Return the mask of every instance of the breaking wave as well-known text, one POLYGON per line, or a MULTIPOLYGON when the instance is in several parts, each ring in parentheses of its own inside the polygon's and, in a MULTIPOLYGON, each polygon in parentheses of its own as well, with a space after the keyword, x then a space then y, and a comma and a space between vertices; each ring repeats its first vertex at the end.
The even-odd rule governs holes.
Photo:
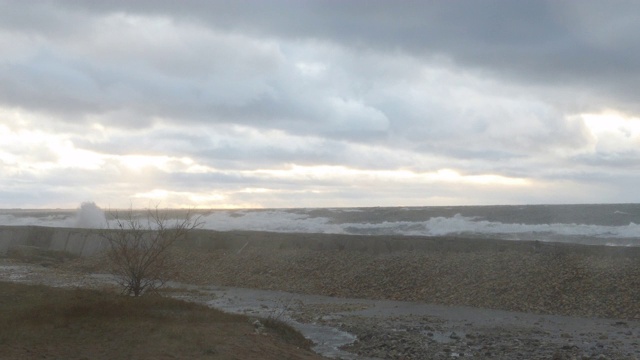
POLYGON ((544 224, 528 224, 493 222, 464 216, 457 214, 451 217, 434 217, 424 221, 365 222, 359 223, 350 222, 336 223, 334 219, 323 217, 311 217, 305 214, 286 212, 275 210, 232 214, 224 212, 216 213, 204 217, 205 228, 223 231, 242 230, 281 232, 350 234, 375 235, 436 236, 474 234, 510 235, 525 234, 550 234, 562 236, 581 236, 611 238, 619 237, 623 238, 640 236, 640 225, 633 223, 623 226, 612 226, 581 224, 564 224, 560 223, 544 224))
MULTIPOLYGON (((624 225, 611 225, 580 223, 533 223, 515 222, 513 218, 503 221, 487 220, 480 216, 470 216, 450 212, 445 216, 441 215, 450 208, 423 210, 415 210, 410 219, 404 218, 393 218, 393 214, 403 214, 404 208, 374 208, 370 209, 299 209, 247 210, 218 210, 205 212, 202 218, 205 229, 224 231, 240 230, 297 233, 416 236, 454 236, 491 237, 514 240, 548 240, 574 242, 607 243, 613 245, 639 245, 640 227, 636 222, 631 221, 624 225), (596 242, 583 239, 602 239, 596 242)), ((31 225, 55 227, 97 228, 106 224, 104 212, 94 203, 84 203, 75 211, 0 211, 0 225, 31 225)), ((489 213, 491 207, 479 210, 489 213)), ((622 211, 609 214, 618 215, 622 211)))

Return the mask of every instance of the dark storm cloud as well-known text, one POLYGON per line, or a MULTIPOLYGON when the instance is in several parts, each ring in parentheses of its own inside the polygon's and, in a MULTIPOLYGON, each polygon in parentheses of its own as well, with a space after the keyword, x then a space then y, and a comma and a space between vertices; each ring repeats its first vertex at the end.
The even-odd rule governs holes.
POLYGON ((470 66, 523 81, 555 86, 586 87, 600 95, 607 95, 628 106, 635 107, 631 92, 635 89, 639 77, 640 41, 636 35, 640 30, 640 4, 633 1, 518 1, 502 0, 480 1, 404 1, 400 3, 378 0, 342 1, 303 1, 271 1, 267 2, 245 1, 134 1, 97 2, 65 1, 55 2, 66 7, 83 9, 89 12, 107 12, 126 11, 141 14, 167 15, 185 21, 199 20, 208 26, 267 37, 274 36, 296 39, 319 39, 343 44, 365 50, 371 48, 384 51, 400 50, 419 56, 433 57, 444 56, 464 66, 470 66))
MULTIPOLYGON (((0 74, 4 85, 0 90, 0 99, 11 105, 81 113, 116 113, 108 122, 125 126, 148 126, 154 117, 161 116, 187 121, 241 123, 302 133, 365 140, 379 139, 388 129, 387 123, 417 136, 412 124, 402 124, 417 115, 416 126, 440 138, 441 116, 455 111, 446 98, 420 99, 408 108, 427 108, 429 113, 406 114, 406 107, 398 111, 374 96, 398 77, 385 78, 385 72, 398 70, 386 65, 379 69, 379 58, 363 59, 340 53, 330 73, 332 84, 305 84, 305 79, 292 73, 284 58, 289 50, 276 43, 268 44, 271 38, 318 40, 373 51, 399 51, 427 59, 443 56, 464 64, 505 73, 511 72, 537 79, 560 77, 535 70, 538 64, 553 61, 563 64, 562 53, 544 49, 557 37, 565 39, 568 30, 558 25, 557 8, 541 2, 498 2, 489 4, 476 2, 407 2, 400 6, 387 2, 318 2, 314 1, 254 2, 222 2, 192 1, 176 3, 151 1, 107 2, 52 1, 40 3, 40 13, 30 7, 24 16, 9 11, 8 27, 13 30, 23 28, 45 37, 59 33, 69 51, 50 49, 57 44, 38 44, 42 49, 20 61, 5 63, 0 74), (173 34, 147 19, 138 28, 127 19, 105 21, 102 17, 117 17, 123 14, 160 16, 173 34), (56 21, 70 14, 71 19, 80 18, 92 37, 83 38, 73 22, 56 21), (206 29, 220 29, 253 36, 207 34, 206 29), (41 24, 38 20, 50 13, 52 19, 41 24), (109 37, 105 33, 118 32, 118 36, 109 37), (90 48, 84 54, 78 47, 90 48), (363 99, 359 104, 351 98, 363 99), (148 34, 139 34, 143 27, 148 34)), ((486 119, 469 119, 468 113, 461 113, 471 130, 486 127, 486 119)), ((594 59, 578 52, 576 59, 594 59)), ((452 130, 445 125, 444 138, 452 130)), ((586 68, 587 75, 595 73, 586 68)))

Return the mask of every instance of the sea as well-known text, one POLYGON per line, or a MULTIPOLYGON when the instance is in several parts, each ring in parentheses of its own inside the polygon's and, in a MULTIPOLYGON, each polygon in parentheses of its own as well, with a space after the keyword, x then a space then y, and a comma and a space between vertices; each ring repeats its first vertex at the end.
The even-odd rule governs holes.
MULTIPOLYGON (((522 205, 390 207, 344 208, 246 209, 242 210, 196 210, 202 216, 203 228, 220 231, 246 230, 291 233, 314 233, 389 236, 424 236, 428 237, 445 236, 500 239, 517 241, 530 240, 616 246, 640 246, 640 204, 582 204, 578 205, 522 205)), ((4 225, 93 228, 103 226, 106 222, 103 212, 81 207, 77 210, 0 210, 0 225, 4 225)))

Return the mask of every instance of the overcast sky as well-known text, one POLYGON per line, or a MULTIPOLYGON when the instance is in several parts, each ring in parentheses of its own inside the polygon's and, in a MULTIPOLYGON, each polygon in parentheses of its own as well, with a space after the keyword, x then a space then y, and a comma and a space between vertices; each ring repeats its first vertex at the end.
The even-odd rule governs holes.
POLYGON ((301 207, 640 202, 640 1, 445 1, 194 1, 79 1, 0 1, 0 208, 74 208, 86 200, 104 207, 146 206, 158 203, 165 207, 301 207))

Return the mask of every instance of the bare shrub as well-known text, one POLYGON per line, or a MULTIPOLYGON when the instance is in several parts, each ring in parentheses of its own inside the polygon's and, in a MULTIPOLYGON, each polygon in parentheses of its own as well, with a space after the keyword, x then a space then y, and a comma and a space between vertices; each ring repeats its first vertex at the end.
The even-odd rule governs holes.
POLYGON ((117 279, 125 294, 139 296, 147 292, 156 290, 164 285, 174 272, 174 267, 171 261, 170 247, 176 242, 186 238, 189 232, 203 226, 199 216, 194 216, 188 211, 182 219, 169 220, 167 211, 160 211, 157 207, 153 209, 147 209, 144 214, 137 214, 131 209, 121 214, 117 211, 112 214, 112 223, 107 222, 107 227, 99 235, 108 242, 107 257, 111 266, 111 272, 117 279))

